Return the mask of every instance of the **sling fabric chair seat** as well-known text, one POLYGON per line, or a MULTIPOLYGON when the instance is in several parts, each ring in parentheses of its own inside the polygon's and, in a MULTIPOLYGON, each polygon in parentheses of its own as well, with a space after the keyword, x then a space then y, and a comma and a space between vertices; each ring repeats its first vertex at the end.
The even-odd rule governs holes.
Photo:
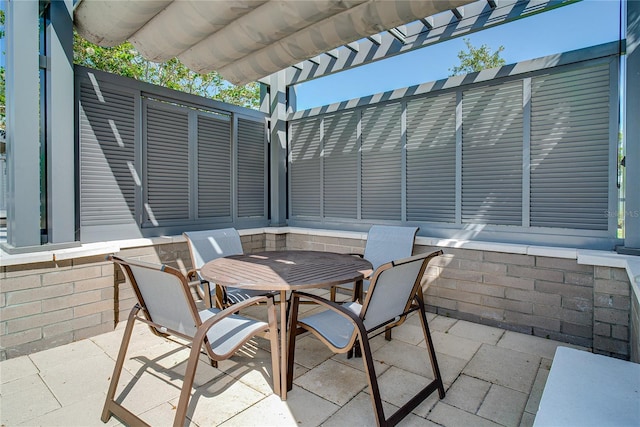
POLYGON ((214 366, 218 361, 230 358, 238 349, 255 336, 264 336, 270 339, 272 371, 274 392, 280 396, 280 377, 279 352, 275 306, 271 298, 264 296, 249 299, 223 310, 212 308, 200 311, 196 307, 186 277, 178 270, 165 265, 153 264, 110 256, 109 259, 120 266, 135 292, 138 302, 130 312, 104 406, 101 419, 106 423, 113 414, 128 425, 148 425, 115 400, 115 395, 135 322, 139 321, 148 324, 153 333, 161 337, 176 336, 191 343, 191 349, 174 420, 174 427, 184 425, 200 353, 204 350, 214 366), (238 309, 265 302, 268 313, 268 322, 259 321, 234 314, 238 309))
MULTIPOLYGON (((419 227, 392 226, 380 225, 373 225, 369 230, 367 237, 363 258, 371 262, 374 271, 383 264, 394 260, 406 258, 412 255, 415 237, 419 227)), ((337 289, 347 289, 352 291, 352 301, 362 301, 364 292, 366 292, 369 286, 369 280, 363 280, 362 294, 356 295, 355 287, 351 284, 342 285, 331 287, 330 299, 335 302, 337 289)))
POLYGON ((311 332, 335 353, 348 353, 354 345, 358 345, 362 354, 377 424, 381 426, 394 426, 437 389, 441 399, 446 396, 428 325, 422 291, 421 281, 428 264, 434 257, 441 255, 443 251, 436 251, 429 254, 422 254, 384 264, 373 273, 369 289, 364 303, 350 302, 341 305, 315 295, 294 291, 291 298, 287 371, 287 388, 292 389, 296 336, 306 331, 311 332), (429 383, 389 418, 385 418, 369 340, 389 328, 398 326, 404 322, 408 314, 416 311, 420 317, 426 345, 435 379, 429 383), (321 312, 299 319, 298 313, 301 300, 313 301, 327 309, 321 312))
POLYGON ((268 295, 272 293, 264 291, 219 286, 215 285, 211 287, 210 283, 200 276, 200 269, 209 261, 226 256, 243 254, 243 249, 238 231, 234 228, 188 232, 183 233, 187 241, 192 261, 193 269, 186 274, 190 280, 200 280, 200 285, 195 288, 208 307, 213 307, 215 302, 215 306, 221 308, 241 302, 256 296, 268 295))

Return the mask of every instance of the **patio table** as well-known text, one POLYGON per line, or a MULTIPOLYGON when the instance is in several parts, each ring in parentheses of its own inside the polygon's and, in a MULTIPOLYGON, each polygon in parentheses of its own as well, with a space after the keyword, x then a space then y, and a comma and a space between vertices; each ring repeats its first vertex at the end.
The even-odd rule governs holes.
MULTIPOLYGON (((330 287, 336 285, 354 282, 357 290, 362 287, 363 278, 371 272, 371 263, 365 259, 349 254, 300 250, 302 251, 272 251, 230 256, 216 259, 205 264, 201 270, 201 275, 204 279, 222 286, 230 286, 238 288, 280 292, 281 305, 287 300, 287 292, 295 290, 330 287)), ((281 395, 282 400, 286 400, 287 389, 286 384, 287 350, 286 327, 287 329, 286 310, 282 305, 280 309, 281 395)))

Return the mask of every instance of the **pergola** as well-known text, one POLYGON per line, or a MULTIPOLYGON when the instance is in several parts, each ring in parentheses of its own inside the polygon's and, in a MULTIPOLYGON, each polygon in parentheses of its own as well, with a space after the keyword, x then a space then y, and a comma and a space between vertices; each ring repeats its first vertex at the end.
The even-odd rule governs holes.
MULTIPOLYGON (((77 241, 74 163, 74 130, 72 34, 73 26, 87 39, 104 46, 113 46, 129 39, 141 54, 155 62, 177 57, 196 72, 218 71, 233 84, 244 84, 256 80, 264 84, 263 110, 269 114, 271 123, 271 223, 280 226, 287 222, 286 195, 287 120, 295 103, 293 85, 334 73, 566 5, 575 1, 546 0, 310 1, 190 1, 186 0, 128 1, 83 0, 77 1, 10 1, 8 5, 7 70, 8 162, 10 166, 8 184, 8 228, 7 249, 26 252, 41 247, 41 173, 46 174, 48 245, 64 245, 77 241), (47 54, 38 56, 38 15, 43 7, 50 7, 50 21, 47 25, 47 54), (41 172, 38 126, 46 126, 46 170, 41 172), (38 72, 44 73, 46 84, 46 103, 41 117, 39 113, 38 72)), ((633 190, 633 183, 640 182, 640 100, 636 93, 640 82, 640 0, 626 1, 626 77, 624 110, 626 115, 626 176, 631 188, 626 195, 626 225, 625 248, 638 252, 640 245, 640 192, 633 190)))

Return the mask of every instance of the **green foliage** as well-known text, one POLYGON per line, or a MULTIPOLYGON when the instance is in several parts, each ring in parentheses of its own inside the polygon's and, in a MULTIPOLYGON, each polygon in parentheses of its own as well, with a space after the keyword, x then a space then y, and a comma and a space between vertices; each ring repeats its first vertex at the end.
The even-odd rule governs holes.
POLYGON ((483 45, 478 48, 474 47, 468 38, 463 38, 464 41, 467 47, 467 51, 461 50, 457 55, 460 61, 460 65, 449 69, 451 72, 450 76, 465 74, 476 72, 486 69, 505 65, 505 60, 500 57, 500 53, 504 50, 504 46, 500 46, 495 52, 491 52, 491 50, 487 45, 483 45))
POLYGON ((240 87, 232 85, 224 80, 217 72, 202 74, 194 73, 178 60, 174 58, 164 63, 155 63, 147 60, 140 55, 130 43, 126 42, 111 48, 104 48, 91 43, 74 32, 74 60, 76 64, 132 78, 153 84, 184 92, 214 99, 233 104, 255 109, 259 107, 260 88, 258 83, 254 82, 240 87))

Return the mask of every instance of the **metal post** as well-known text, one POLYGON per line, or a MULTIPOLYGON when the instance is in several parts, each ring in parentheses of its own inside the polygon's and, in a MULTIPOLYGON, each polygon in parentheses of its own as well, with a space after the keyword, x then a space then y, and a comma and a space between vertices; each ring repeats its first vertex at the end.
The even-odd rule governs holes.
POLYGON ((8 2, 6 29, 6 56, 7 142, 7 242, 6 249, 39 246, 41 242, 40 237, 40 180, 41 168, 40 164, 39 115, 39 2, 34 0, 22 1, 12 0, 8 2))
POLYGON ((61 243, 76 241, 75 184, 74 102, 73 36, 72 0, 64 1, 55 1, 50 4, 50 21, 47 27, 46 47, 47 63, 46 77, 47 99, 46 106, 47 122, 47 131, 48 209, 49 243, 61 243))
POLYGON ((287 131, 286 126, 287 110, 287 89, 285 83, 285 72, 281 71, 270 76, 270 101, 269 109, 271 125, 270 146, 270 165, 271 221, 271 226, 281 226, 286 224, 287 216, 286 208, 287 204, 287 184, 286 180, 287 160, 287 131))
POLYGON ((640 0, 628 0, 627 4, 626 51, 626 136, 626 157, 625 161, 627 190, 625 197, 625 248, 619 248, 619 252, 640 254, 640 192, 637 185, 640 180, 640 119, 640 98, 637 91, 640 86, 640 0))

